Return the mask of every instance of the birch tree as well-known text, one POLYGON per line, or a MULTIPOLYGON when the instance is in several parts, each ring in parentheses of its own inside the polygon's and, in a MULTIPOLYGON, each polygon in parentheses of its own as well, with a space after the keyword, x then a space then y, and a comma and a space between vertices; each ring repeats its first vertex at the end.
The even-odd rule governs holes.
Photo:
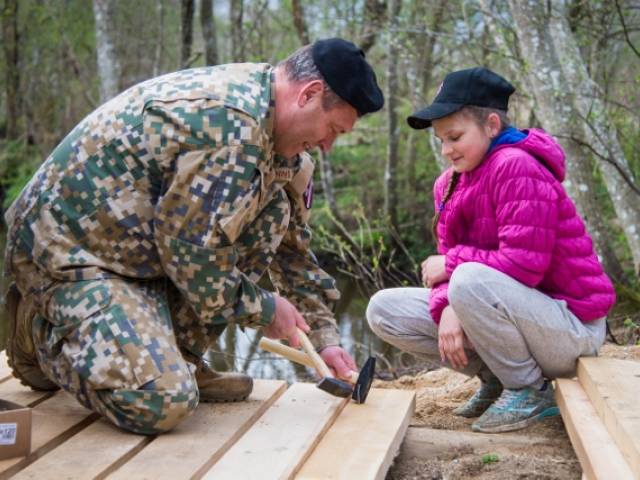
POLYGON ((114 30, 115 20, 115 0, 93 0, 93 6, 96 34, 96 50, 98 67, 100 100, 102 103, 116 95, 119 91, 119 87, 120 67, 115 48, 115 34, 114 30))
POLYGON ((181 0, 181 53, 180 62, 181 68, 187 68, 192 62, 191 53, 193 42, 193 28, 194 6, 194 0, 181 0))
POLYGON ((243 33, 243 0, 230 0, 230 11, 229 9, 230 18, 232 61, 235 62, 240 62, 245 61, 245 55, 243 33))
POLYGON ((204 42, 205 54, 205 61, 206 65, 215 65, 219 63, 215 20, 213 16, 213 4, 212 0, 201 0, 200 8, 200 17, 202 34, 204 42))
MULTIPOLYGON (((622 269, 612 247, 612 239, 602 215, 601 206, 595 197, 596 184, 592 174, 590 151, 577 139, 582 138, 583 123, 575 109, 572 89, 562 74, 562 68, 551 38, 552 34, 545 11, 545 5, 525 4, 514 0, 509 3, 519 50, 527 53, 526 58, 515 71, 524 71, 522 80, 528 91, 533 95, 541 124, 545 129, 558 138, 566 154, 567 176, 565 187, 585 221, 607 272, 614 277, 620 278, 622 269)), ((494 36, 504 49, 506 42, 503 36, 494 27, 494 36)), ((483 5, 487 18, 494 9, 485 1, 483 5)))
POLYGON ((304 17, 304 12, 302 4, 299 0, 292 0, 292 12, 295 29, 301 44, 305 45, 310 43, 310 39, 307 26, 304 17))
POLYGON ((628 179, 633 179, 614 131, 606 126, 606 115, 595 84, 589 76, 566 19, 563 2, 545 4, 508 0, 522 55, 529 62, 527 77, 541 112, 540 120, 544 128, 558 136, 567 156, 568 183, 567 190, 580 206, 581 213, 586 221, 608 272, 614 276, 619 276, 621 269, 606 234, 599 205, 595 203, 595 185, 588 160, 592 152, 596 154, 603 178, 618 217, 622 223, 631 252, 635 271, 640 270, 640 237, 636 227, 640 224, 640 199, 610 161, 617 162, 628 179))
POLYGON ((384 211, 389 220, 392 227, 397 230, 398 225, 397 210, 398 204, 397 181, 398 147, 399 141, 397 105, 398 83, 397 65, 399 48, 398 43, 398 28, 401 5, 401 0, 389 0, 389 42, 387 58, 387 95, 388 143, 384 177, 385 194, 384 203, 384 211))
POLYGON ((20 96, 19 92, 20 82, 19 53, 20 38, 18 28, 18 0, 6 0, 2 14, 2 35, 5 60, 6 125, 6 136, 9 138, 18 138, 20 131, 20 120, 22 117, 20 96))

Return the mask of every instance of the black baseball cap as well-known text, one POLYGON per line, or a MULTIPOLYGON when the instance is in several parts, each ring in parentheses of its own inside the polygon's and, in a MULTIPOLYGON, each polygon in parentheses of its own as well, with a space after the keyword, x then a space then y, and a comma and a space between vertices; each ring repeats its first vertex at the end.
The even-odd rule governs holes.
POLYGON ((384 101, 383 94, 377 83, 376 76, 372 68, 366 61, 364 52, 358 47, 349 41, 338 38, 330 38, 316 41, 312 46, 312 57, 315 64, 327 83, 336 94, 356 109, 360 115, 377 111, 383 107, 384 101))
POLYGON ((507 111, 509 96, 516 90, 507 80, 490 70, 482 67, 476 67, 468 69, 456 71, 448 74, 440 86, 431 105, 414 113, 407 118, 408 125, 415 129, 422 129, 430 127, 432 120, 444 117, 457 111, 466 105, 486 107, 507 111))

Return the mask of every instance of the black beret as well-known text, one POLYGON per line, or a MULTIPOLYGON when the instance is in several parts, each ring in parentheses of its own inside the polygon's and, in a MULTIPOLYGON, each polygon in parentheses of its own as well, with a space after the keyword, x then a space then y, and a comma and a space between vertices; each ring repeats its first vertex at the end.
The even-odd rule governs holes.
POLYGON ((431 105, 414 113, 406 119, 408 123, 414 129, 430 128, 432 120, 444 117, 455 112, 468 105, 493 108, 507 112, 509 96, 516 90, 507 80, 492 71, 482 67, 477 67, 449 73, 441 84, 431 105))
POLYGON ((338 38, 317 40, 312 46, 312 55, 314 63, 332 90, 340 97, 356 109, 360 115, 377 111, 383 107, 384 101, 383 94, 377 83, 375 73, 365 59, 365 55, 363 51, 351 42, 338 38))

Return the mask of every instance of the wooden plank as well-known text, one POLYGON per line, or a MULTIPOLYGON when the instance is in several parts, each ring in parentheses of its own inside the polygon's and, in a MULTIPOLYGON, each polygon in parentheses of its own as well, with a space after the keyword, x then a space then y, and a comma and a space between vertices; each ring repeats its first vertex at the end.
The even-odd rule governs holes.
POLYGON ((582 468, 584 476, 590 480, 602 479, 623 480, 635 478, 632 471, 603 424, 581 385, 576 380, 562 379, 556 379, 556 399, 571 441, 582 468))
POLYGON ((0 383, 0 398, 7 400, 26 406, 33 406, 42 400, 52 396, 54 392, 33 391, 28 387, 21 384, 19 380, 15 378, 12 378, 0 383))
POLYGON ((507 453, 515 451, 522 451, 531 446, 549 443, 549 438, 542 436, 533 436, 525 430, 521 433, 502 433, 498 435, 465 431, 437 429, 421 426, 412 426, 408 429, 401 447, 400 458, 418 458, 422 460, 431 460, 442 455, 450 456, 453 451, 472 451, 479 454, 488 453, 507 453))
POLYGON ((415 407, 415 392, 406 390, 372 389, 364 404, 349 403, 323 438, 295 478, 299 480, 304 479, 337 479, 350 480, 355 478, 364 480, 369 479, 383 480, 402 442, 415 407))
POLYGON ((119 429, 105 419, 100 419, 67 440, 47 455, 43 456, 16 474, 12 479, 38 479, 49 478, 53 479, 68 478, 78 479, 83 478, 91 479, 97 477, 115 462, 124 457, 135 454, 138 450, 151 441, 154 437, 131 434, 119 429))
POLYGON ((8 365, 6 351, 0 351, 0 383, 13 377, 12 370, 8 365))
POLYGON ((244 402, 221 404, 200 404, 194 413, 171 432, 158 437, 130 460, 121 466, 112 474, 106 477, 112 480, 121 479, 162 479, 199 478, 226 452, 277 399, 286 389, 286 383, 278 380, 255 380, 253 390, 249 398, 244 402))
POLYGON ((0 479, 8 478, 59 445, 97 419, 99 417, 83 407, 73 398, 62 392, 60 392, 37 405, 32 411, 32 453, 28 456, 0 461, 0 479))
POLYGON ((636 478, 640 478, 640 411, 638 407, 638 399, 640 399, 640 362, 615 359, 609 359, 593 357, 589 358, 580 358, 578 364, 578 378, 593 405, 620 451, 625 458, 636 478))
POLYGON ((340 413, 349 400, 335 397, 320 390, 313 384, 295 383, 288 389, 244 436, 207 472, 203 478, 219 480, 288 479, 293 477, 340 413))

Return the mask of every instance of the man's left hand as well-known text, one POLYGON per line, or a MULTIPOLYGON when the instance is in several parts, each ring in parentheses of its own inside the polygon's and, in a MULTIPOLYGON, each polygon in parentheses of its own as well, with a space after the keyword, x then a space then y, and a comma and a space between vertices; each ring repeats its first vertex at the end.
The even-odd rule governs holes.
POLYGON ((328 346, 321 351, 320 355, 334 375, 338 378, 349 381, 353 372, 358 373, 357 367, 353 359, 345 350, 338 346, 328 346))

